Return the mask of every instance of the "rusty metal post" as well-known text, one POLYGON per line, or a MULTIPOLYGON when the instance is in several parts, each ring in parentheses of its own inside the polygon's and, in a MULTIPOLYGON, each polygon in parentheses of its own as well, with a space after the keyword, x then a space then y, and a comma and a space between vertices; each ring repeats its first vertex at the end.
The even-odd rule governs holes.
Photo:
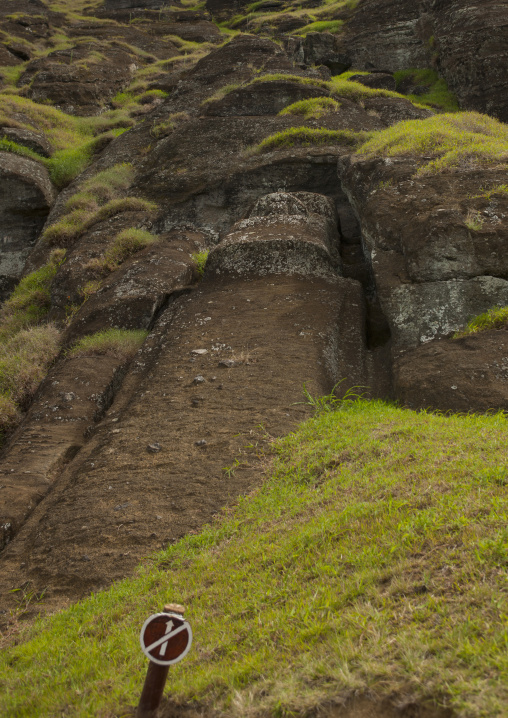
MULTIPOLYGON (((170 666, 162 666, 150 661, 136 714, 136 718, 155 718, 163 693, 170 666)), ((177 604, 169 604, 164 606, 163 612, 167 613, 180 614, 183 618, 184 607, 177 604)))

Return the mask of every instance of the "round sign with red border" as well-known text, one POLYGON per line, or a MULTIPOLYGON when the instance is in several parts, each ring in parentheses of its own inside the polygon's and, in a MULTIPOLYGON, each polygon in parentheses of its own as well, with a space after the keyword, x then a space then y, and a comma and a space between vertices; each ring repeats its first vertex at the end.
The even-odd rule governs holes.
POLYGON ((159 613, 151 616, 144 622, 140 635, 140 643, 144 654, 153 662, 159 665, 167 666, 178 662, 186 656, 192 646, 192 631, 188 622, 181 616, 169 613, 159 613))

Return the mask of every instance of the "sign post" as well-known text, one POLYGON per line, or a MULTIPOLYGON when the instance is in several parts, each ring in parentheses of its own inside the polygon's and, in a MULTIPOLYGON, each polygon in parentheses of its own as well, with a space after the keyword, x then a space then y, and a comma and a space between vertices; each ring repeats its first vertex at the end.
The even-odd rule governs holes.
POLYGON ((162 696, 170 665, 183 659, 189 651, 192 643, 192 631, 190 626, 183 616, 184 608, 176 604, 169 604, 164 607, 164 612, 150 616, 143 625, 140 636, 141 648, 150 661, 144 685, 136 713, 136 718, 155 718, 162 696))

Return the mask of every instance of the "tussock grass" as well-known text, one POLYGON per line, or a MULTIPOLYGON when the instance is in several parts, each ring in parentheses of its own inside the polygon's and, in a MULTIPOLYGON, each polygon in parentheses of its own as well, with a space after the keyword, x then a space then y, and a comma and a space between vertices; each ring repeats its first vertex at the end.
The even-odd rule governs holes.
POLYGON ((113 272, 125 261, 131 256, 154 243, 160 240, 158 237, 145 230, 133 228, 129 228, 117 234, 112 243, 105 253, 103 257, 94 259, 89 262, 87 267, 106 272, 113 272))
POLYGON ((147 331, 141 330, 108 329, 85 337, 80 340, 69 350, 68 355, 70 357, 97 355, 106 355, 115 357, 126 360, 132 358, 144 341, 148 333, 147 331))
POLYGON ((134 175, 134 168, 128 163, 120 163, 100 172, 83 182, 78 191, 67 200, 65 207, 67 211, 59 220, 45 230, 42 236, 44 240, 51 245, 69 245, 88 229, 95 224, 119 213, 129 211, 154 211, 157 206, 153 203, 133 196, 119 197, 118 195, 125 191, 133 181, 134 175))
POLYGON ((65 250, 56 250, 51 255, 49 262, 44 266, 28 275, 21 280, 11 295, 4 303, 0 310, 0 339, 7 340, 21 330, 41 322, 48 312, 50 304, 50 291, 51 283, 60 265, 65 259, 65 250))
POLYGON ((280 116, 291 115, 302 116, 304 120, 313 119, 317 119, 326 114, 335 112, 340 108, 340 104, 331 98, 327 97, 319 97, 296 102, 283 109, 279 114, 280 116))
POLYGON ((468 336, 483 331, 494 329, 508 329, 508 307, 494 307, 470 320, 464 330, 455 334, 453 338, 458 338, 468 336))
POLYGON ((508 126, 491 117, 475 112, 461 112, 452 114, 443 114, 421 120, 412 120, 400 122, 387 129, 376 133, 356 151, 365 157, 407 155, 412 156, 431 155, 433 159, 424 163, 417 172, 421 174, 436 172, 449 168, 473 166, 479 164, 506 164, 508 160, 508 126))
MULTIPOLYGON (((40 326, 32 327, 20 331, 0 347, 0 391, 4 398, 10 400, 11 406, 16 407, 26 408, 41 380, 45 377, 49 363, 53 360, 58 352, 60 335, 59 331, 52 323, 40 326)), ((1 431, 5 427, 0 427, 1 431)))
POLYGON ((485 220, 484 216, 480 212, 472 210, 469 210, 466 217, 464 221, 465 225, 472 231, 478 231, 482 229, 485 220))
POLYGON ((295 146, 334 145, 347 146, 354 147, 365 140, 371 134, 367 132, 356 132, 348 130, 338 130, 316 129, 304 127, 293 127, 274 134, 266 138, 259 144, 248 149, 245 154, 249 156, 279 149, 283 149, 295 146))
POLYGON ((15 427, 21 417, 21 410, 26 409, 37 387, 46 374, 47 368, 58 352, 60 333, 52 324, 42 324, 50 308, 50 294, 52 281, 66 254, 60 249, 52 253, 49 263, 23 278, 10 296, 4 303, 0 311, 0 440, 15 427))
POLYGON ((78 718, 120 714, 138 700, 147 665, 139 648, 138 633, 145 618, 172 599, 185 604, 194 635, 194 646, 185 661, 171 668, 167 690, 174 701, 202 701, 231 716, 314 714, 324 702, 365 691, 373 695, 403 695, 406 700, 436 697, 466 718, 480 715, 499 718, 506 714, 508 683, 506 566, 508 561, 506 417, 502 416, 442 416, 400 409, 377 401, 344 402, 339 411, 322 412, 275 445, 273 470, 261 487, 197 535, 188 536, 146 562, 137 575, 38 623, 0 656, 0 680, 5 718, 57 715, 64 710, 78 718))

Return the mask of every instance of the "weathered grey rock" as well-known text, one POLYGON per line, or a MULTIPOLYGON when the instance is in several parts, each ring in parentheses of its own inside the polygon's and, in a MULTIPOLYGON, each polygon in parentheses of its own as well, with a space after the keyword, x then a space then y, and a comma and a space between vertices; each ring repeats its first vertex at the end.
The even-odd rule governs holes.
POLYGON ((10 153, 0 152, 0 186, 2 190, 0 194, 0 298, 4 299, 12 290, 21 275, 26 258, 34 245, 55 199, 56 193, 45 167, 36 161, 10 153))
POLYGON ((462 329, 471 318, 480 314, 497 305, 508 306, 508 280, 485 276, 467 280, 451 280, 443 282, 427 282, 419 284, 404 284, 380 291, 381 305, 390 322, 394 347, 400 349, 415 347, 438 337, 447 336, 462 329))
POLYGON ((9 127, 0 127, 0 137, 4 136, 8 139, 30 149, 44 157, 50 157, 52 153, 53 149, 46 137, 41 133, 25 129, 9 127))
POLYGON ((338 266, 338 236, 336 211, 333 202, 324 196, 305 192, 291 193, 278 192, 262 197, 255 205, 248 218, 236 223, 220 244, 210 252, 207 263, 207 270, 218 275, 226 273, 255 275, 280 274, 331 277, 337 276, 338 266))
POLYGON ((290 104, 306 99, 330 95, 330 93, 325 89, 287 80, 279 80, 267 82, 257 82, 246 87, 233 90, 221 99, 205 104, 205 114, 209 116, 241 116, 276 115, 290 104))
POLYGON ((341 51, 337 36, 326 32, 313 32, 308 34, 303 38, 295 38, 297 37, 284 38, 284 43, 287 51, 294 58, 295 62, 305 63, 307 65, 323 65, 329 68, 332 75, 339 74, 348 70, 351 66, 351 60, 347 52, 341 51))

